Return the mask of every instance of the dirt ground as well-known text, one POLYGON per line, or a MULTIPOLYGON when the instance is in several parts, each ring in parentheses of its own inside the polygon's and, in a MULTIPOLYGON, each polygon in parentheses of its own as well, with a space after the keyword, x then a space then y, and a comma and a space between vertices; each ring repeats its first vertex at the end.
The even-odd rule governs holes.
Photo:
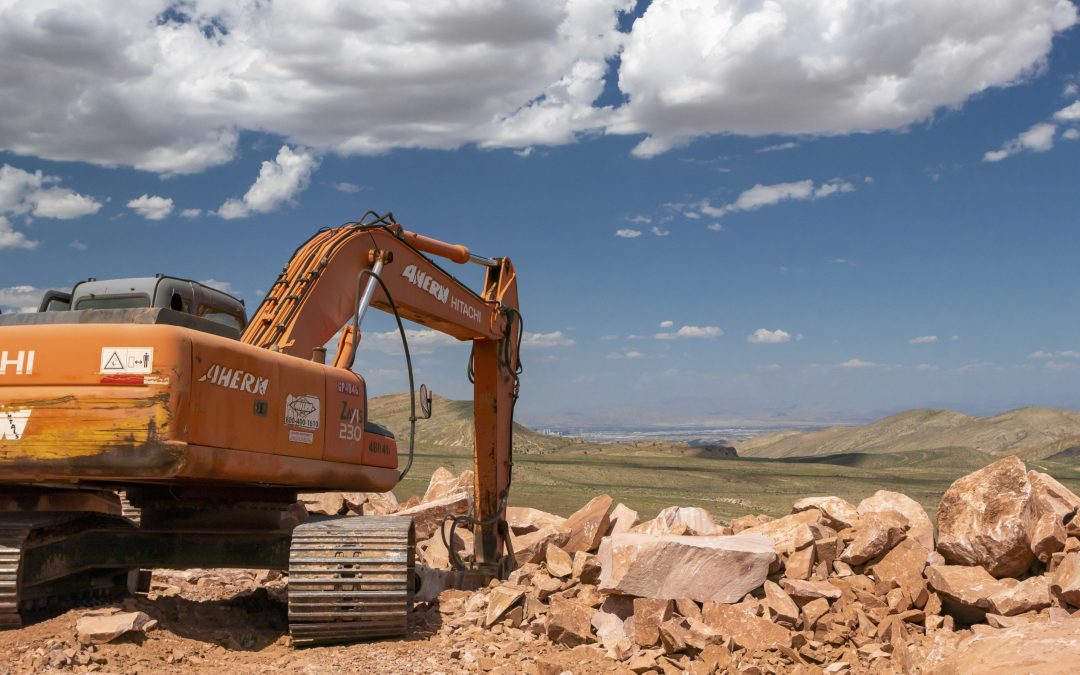
POLYGON ((437 608, 418 604, 413 616, 412 634, 406 639, 324 647, 293 648, 286 628, 285 581, 268 573, 244 570, 155 571, 151 593, 95 608, 109 607, 143 611, 159 624, 144 635, 135 632, 103 645, 81 646, 76 636, 76 622, 89 608, 79 608, 20 629, 0 632, 1 674, 55 672, 90 672, 135 674, 169 672, 257 673, 280 672, 309 674, 324 673, 458 673, 491 670, 513 673, 531 670, 530 664, 553 650, 550 644, 520 631, 511 639, 496 626, 489 630, 456 630, 452 637, 437 608))

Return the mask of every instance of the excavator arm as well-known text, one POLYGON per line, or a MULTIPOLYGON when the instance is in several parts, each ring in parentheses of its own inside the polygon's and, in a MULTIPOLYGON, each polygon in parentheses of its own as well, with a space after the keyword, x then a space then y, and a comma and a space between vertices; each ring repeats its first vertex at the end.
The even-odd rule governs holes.
POLYGON ((464 246, 449 244, 410 232, 394 221, 392 214, 379 216, 370 212, 357 222, 319 232, 296 250, 255 313, 241 340, 248 344, 304 358, 323 359, 323 347, 340 332, 334 366, 350 369, 360 340, 359 322, 370 305, 473 344, 469 373, 474 385, 474 509, 475 559, 478 572, 494 576, 503 573, 506 530, 504 514, 511 478, 513 409, 518 394, 522 324, 519 312, 516 271, 508 258, 488 259, 473 254, 464 246), (426 254, 440 257, 458 264, 475 263, 486 266, 486 278, 479 294, 434 263, 426 254))

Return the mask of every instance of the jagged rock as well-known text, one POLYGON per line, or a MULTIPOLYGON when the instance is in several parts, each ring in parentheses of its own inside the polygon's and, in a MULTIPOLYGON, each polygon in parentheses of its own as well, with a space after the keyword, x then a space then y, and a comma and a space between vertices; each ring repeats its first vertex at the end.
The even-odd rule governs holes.
POLYGON ((802 610, 803 629, 810 630, 814 629, 820 619, 829 612, 830 608, 829 602, 824 598, 816 598, 803 605, 802 610))
POLYGON ((602 570, 598 556, 583 551, 579 551, 574 554, 573 561, 572 576, 580 582, 586 584, 598 584, 602 570))
POLYGON ((339 492, 325 492, 323 493, 302 493, 298 495, 298 499, 305 507, 309 514, 330 516, 337 515, 344 511, 346 504, 345 499, 343 494, 339 492))
POLYGON ((1005 616, 1013 616, 1050 607, 1051 602, 1050 589, 1051 580, 1045 576, 1034 576, 1018 583, 1010 588, 1004 589, 992 595, 988 600, 992 611, 998 615, 1005 616))
POLYGON ((1063 550, 1068 533, 1066 522, 1073 523, 1076 514, 1080 507, 1080 498, 1052 477, 1044 473, 1028 470, 1027 477, 1033 488, 1036 512, 1038 519, 1031 533, 1031 546, 1033 554, 1042 562, 1047 562, 1053 553, 1063 550))
POLYGON ((401 507, 393 492, 386 492, 384 493, 364 493, 365 500, 362 506, 362 515, 387 515, 395 513, 401 509, 401 507))
POLYGON ((836 496, 827 496, 823 497, 812 497, 801 499, 795 502, 792 509, 792 514, 812 509, 816 509, 823 514, 828 525, 834 529, 838 530, 853 526, 857 522, 859 514, 855 506, 849 502, 836 496))
POLYGON ((545 562, 548 572, 553 576, 562 578, 566 578, 571 576, 573 569, 573 561, 569 554, 557 546, 549 542, 545 548, 545 562))
POLYGON ((775 559, 772 543, 768 538, 744 534, 725 537, 696 537, 626 533, 606 538, 598 555, 602 569, 599 587, 602 591, 652 598, 689 598, 700 601, 736 602, 747 593, 761 586, 767 576, 769 566, 775 559))
POLYGON ((633 510, 621 503, 618 503, 609 515, 610 525, 607 535, 618 534, 631 531, 640 521, 638 512, 633 510))
POLYGON ((1080 607, 1080 553, 1074 552, 1068 552, 1062 559, 1053 573, 1051 591, 1074 607, 1080 607))
POLYGON ((624 621, 625 617, 621 617, 615 613, 605 610, 602 606, 594 612, 590 623, 596 631, 596 635, 605 649, 612 649, 621 642, 629 638, 626 632, 624 621))
POLYGON ((792 629, 798 627, 800 619, 800 609, 785 590, 772 581, 765 581, 764 586, 767 608, 773 621, 782 626, 792 629))
POLYGON ((925 593, 926 585, 923 573, 929 552, 920 542, 913 538, 907 538, 895 546, 883 557, 866 568, 865 572, 871 575, 881 584, 889 584, 895 582, 908 596, 914 602, 925 593))
POLYGON ((584 644, 592 640, 591 621, 594 609, 587 605, 574 601, 555 596, 550 603, 545 626, 548 639, 554 643, 569 647, 584 644))
POLYGON ((512 542, 516 564, 537 563, 543 561, 546 550, 548 544, 560 545, 566 541, 566 532, 560 527, 553 525, 548 525, 540 529, 521 536, 512 537, 512 542))
POLYGON ((758 515, 746 515, 735 518, 731 521, 730 526, 735 534, 747 529, 760 525, 773 520, 771 516, 762 514, 758 515))
POLYGON ((943 675, 1011 675, 1017 673, 1038 673, 1042 675, 1071 675, 1080 661, 1080 622, 1074 619, 1060 623, 1030 622, 999 630, 989 629, 975 632, 968 638, 961 641, 942 662, 933 666, 931 671, 943 675))
POLYGON ((995 579, 981 566, 934 565, 926 568, 926 574, 930 587, 940 594, 944 611, 962 623, 975 623, 983 621, 987 610, 993 609, 990 597, 1008 590, 1019 582, 1014 579, 995 579))
POLYGON ((906 535, 909 524, 909 520, 897 511, 874 511, 862 515, 855 531, 855 537, 842 553, 840 557, 842 561, 852 565, 859 565, 879 557, 899 543, 906 535))
POLYGON ((504 584, 494 588, 489 595, 483 625, 488 628, 501 619, 513 607, 517 605, 525 595, 525 589, 504 584))
POLYGON ((659 629, 661 625, 672 617, 673 602, 668 599, 638 598, 633 601, 633 639, 636 644, 642 647, 649 647, 657 643, 660 638, 659 629))
POLYGON ((918 502, 904 494, 885 490, 879 490, 859 503, 857 510, 860 515, 875 512, 894 511, 899 513, 908 520, 909 528, 906 535, 914 539, 927 549, 931 551, 935 550, 934 526, 926 511, 918 502))
POLYGON ((1020 576, 1029 568, 1034 558, 1030 545, 1029 533, 1034 527, 1037 518, 1033 487, 1026 474, 1024 464, 1017 457, 1007 457, 955 481, 942 497, 937 513, 939 534, 937 549, 949 563, 960 565, 981 565, 994 577, 1020 576))
POLYGON ((814 540, 813 531, 809 528, 810 524, 819 523, 824 517, 818 509, 810 509, 754 526, 742 531, 741 534, 758 534, 768 537, 773 540, 775 549, 778 554, 786 554, 803 548, 812 544, 814 540))
POLYGON ((612 505, 612 498, 606 494, 594 498, 579 510, 570 516, 562 526, 567 535, 565 543, 561 544, 562 548, 569 553, 581 551, 595 552, 610 527, 609 512, 612 505))
POLYGON ((1067 536, 1066 528, 1061 517, 1050 511, 1041 513, 1030 534, 1030 547, 1033 554, 1037 559, 1045 564, 1049 562, 1053 554, 1063 550, 1067 536))
POLYGON ((779 585, 798 603, 806 603, 815 599, 822 598, 830 601, 838 599, 842 596, 842 590, 828 581, 782 579, 779 585))
POLYGON ((633 527, 631 531, 637 533, 658 535, 679 534, 698 536, 714 536, 722 533, 724 528, 716 524, 709 513, 700 507, 669 507, 661 511, 654 519, 633 527))
MULTIPOLYGON (((412 508, 421 504, 422 503, 420 497, 413 495, 407 499, 398 506, 402 510, 412 508)), ((362 513, 362 509, 357 512, 362 513)))
POLYGON ((505 516, 513 534, 518 536, 534 532, 548 526, 560 526, 565 523, 565 518, 533 508, 507 506, 505 516))
POLYGON ((779 646, 791 646, 791 633, 781 626, 765 618, 760 617, 750 612, 742 605, 731 605, 712 602, 706 602, 703 607, 702 621, 707 625, 724 636, 730 637, 735 644, 749 651, 760 649, 774 649, 779 646))
POLYGON ((684 618, 680 617, 670 619, 661 624, 659 631, 662 645, 666 654, 675 654, 687 650, 688 624, 684 618))
POLYGON ((433 473, 421 502, 427 503, 457 494, 471 495, 473 488, 473 470, 465 470, 460 475, 456 475, 445 467, 439 467, 433 473))
POLYGON ((102 613, 89 613, 79 617, 76 623, 76 632, 79 642, 85 645, 107 643, 127 633, 135 631, 144 632, 154 627, 158 622, 150 618, 146 613, 139 611, 133 612, 121 612, 108 614, 102 613))
POLYGON ((471 499, 469 495, 464 493, 457 493, 429 501, 412 508, 398 511, 396 515, 412 517, 417 539, 421 540, 428 539, 436 533, 444 517, 449 514, 456 515, 463 515, 469 512, 471 499))
POLYGON ((816 550, 814 546, 807 546, 807 547, 791 553, 785 558, 784 562, 785 576, 794 579, 809 579, 813 573, 816 560, 816 550))

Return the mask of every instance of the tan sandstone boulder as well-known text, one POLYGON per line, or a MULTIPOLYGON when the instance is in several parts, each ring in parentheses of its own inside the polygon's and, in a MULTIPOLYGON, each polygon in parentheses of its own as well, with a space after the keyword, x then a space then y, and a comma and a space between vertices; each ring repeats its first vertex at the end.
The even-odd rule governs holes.
POLYGON ((936 664, 928 671, 944 675, 1013 675, 1019 673, 1038 673, 1042 675, 1070 675, 1076 672, 1080 659, 1080 621, 1073 619, 1058 623, 1027 622, 1000 630, 990 629, 979 630, 960 643, 942 663, 936 664))
POLYGON ((607 495, 601 495, 590 500, 587 504, 567 518, 561 527, 566 533, 566 541, 560 545, 566 552, 572 554, 579 551, 595 551, 606 534, 610 526, 609 512, 612 506, 612 498, 607 495))
POLYGON ((993 611, 992 597, 1009 590, 1019 583, 1016 579, 996 579, 980 566, 932 565, 925 570, 930 587, 941 596, 944 611, 962 623, 974 623, 983 621, 987 611, 993 611))
POLYGON ((1020 576, 1027 571, 1034 559, 1030 546, 1029 533, 1033 530, 1037 517, 1034 491, 1021 461, 1015 457, 1008 457, 955 481, 942 497, 937 514, 939 534, 937 548, 947 562, 958 565, 981 565, 994 577, 1020 576))
POLYGON ((724 533, 724 528, 716 524, 709 513, 704 509, 697 507, 669 507, 661 511, 654 519, 633 527, 631 531, 636 533, 660 535, 666 535, 670 534, 700 536, 716 536, 724 533))
POLYGON ((864 514, 859 520, 854 538, 841 554, 841 560, 851 565, 860 565, 879 557, 893 548, 905 537, 910 523, 903 515, 895 511, 876 511, 864 514))
POLYGON ((900 513, 908 520, 909 526, 907 536, 914 539, 932 552, 935 548, 934 526, 931 520, 921 505, 913 499, 901 493, 884 490, 879 490, 859 503, 857 508, 860 515, 874 512, 893 511, 900 513))
POLYGON ((772 541, 765 537, 744 534, 720 537, 703 537, 627 533, 605 538, 598 554, 601 566, 601 574, 598 587, 605 592, 652 598, 689 598, 697 601, 736 602, 749 592, 761 587, 767 576, 769 567, 776 559, 772 541))
POLYGON ((396 515, 412 517, 414 523, 417 540, 429 539, 437 532, 444 517, 449 514, 454 515, 464 515, 470 511, 471 499, 467 493, 455 493, 428 502, 424 502, 414 507, 398 511, 396 515))
POLYGON ((522 535, 530 533, 551 525, 560 526, 564 524, 566 519, 560 516, 537 509, 525 507, 508 506, 505 511, 505 518, 511 530, 514 535, 522 535))
POLYGON ((814 532, 809 525, 820 523, 824 518, 822 512, 816 509, 810 509, 777 519, 768 521, 743 530, 739 534, 756 534, 765 536, 773 540, 776 552, 780 554, 787 554, 814 544, 814 532))
POLYGON ((796 513, 812 509, 816 509, 824 515, 829 526, 836 530, 841 530, 852 526, 858 521, 859 513, 853 504, 841 498, 834 496, 826 496, 822 497, 811 497, 798 500, 793 504, 792 513, 796 513))

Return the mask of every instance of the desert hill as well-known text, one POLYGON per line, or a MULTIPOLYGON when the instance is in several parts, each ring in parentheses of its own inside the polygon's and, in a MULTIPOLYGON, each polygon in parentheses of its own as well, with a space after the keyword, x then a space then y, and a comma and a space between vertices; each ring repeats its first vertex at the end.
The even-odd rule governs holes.
MULTIPOLYGON (((460 448, 471 452, 473 445, 473 401, 459 401, 433 395, 432 418, 418 420, 416 428, 418 446, 437 446, 447 448, 460 448)), ((410 407, 408 393, 396 393, 369 399, 369 415, 371 420, 388 428, 395 433, 401 451, 407 450, 410 407)), ((514 423, 514 447, 516 452, 531 453, 543 453, 582 443, 577 439, 545 435, 536 432, 522 425, 514 423)))
POLYGON ((844 454, 878 454, 938 450, 984 454, 988 458, 1011 453, 1029 459, 1066 458, 1080 453, 1080 412, 1030 406, 989 417, 978 417, 940 409, 916 409, 897 414, 864 426, 831 428, 812 432, 781 432, 757 437, 737 445, 740 456, 768 458, 814 457, 844 454))

